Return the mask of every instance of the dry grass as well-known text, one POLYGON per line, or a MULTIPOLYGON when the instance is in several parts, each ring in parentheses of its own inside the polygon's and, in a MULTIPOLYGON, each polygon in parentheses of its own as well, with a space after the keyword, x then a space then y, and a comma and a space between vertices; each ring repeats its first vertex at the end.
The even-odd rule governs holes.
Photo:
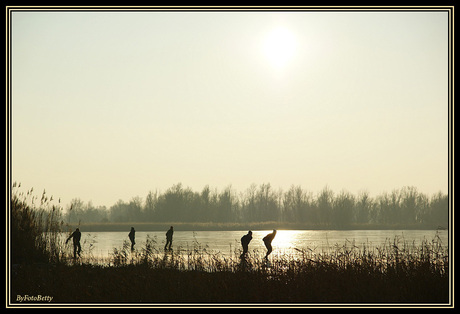
POLYGON ((210 251, 195 241, 191 247, 165 252, 154 238, 148 238, 144 247, 131 253, 127 240, 122 247, 114 248, 109 260, 99 260, 90 256, 88 260, 69 258, 70 251, 61 240, 61 226, 58 222, 58 210, 52 206, 43 212, 37 211, 26 202, 14 197, 11 204, 11 244, 12 262, 9 275, 11 280, 9 299, 14 304, 18 295, 51 295, 56 303, 253 303, 448 303, 450 294, 449 283, 449 252, 438 237, 418 245, 396 238, 379 247, 357 246, 351 242, 319 252, 310 249, 298 250, 294 253, 271 253, 268 263, 263 257, 265 252, 250 251, 245 258, 240 258, 241 251, 237 248, 230 257, 210 251))
POLYGON ((349 242, 342 246, 336 246, 325 252, 315 252, 311 250, 301 250, 294 254, 272 254, 267 262, 263 257, 263 253, 252 251, 242 260, 237 249, 232 257, 225 257, 218 253, 209 252, 197 243, 191 248, 165 252, 150 237, 140 251, 131 252, 127 241, 121 248, 115 248, 110 259, 93 264, 76 262, 36 266, 32 265, 21 265, 15 272, 12 299, 18 294, 45 294, 54 296, 53 302, 98 302, 186 303, 266 303, 300 302, 305 303, 447 303, 449 295, 449 275, 448 254, 437 238, 417 246, 395 239, 378 248, 370 249, 364 246, 360 248, 349 242))

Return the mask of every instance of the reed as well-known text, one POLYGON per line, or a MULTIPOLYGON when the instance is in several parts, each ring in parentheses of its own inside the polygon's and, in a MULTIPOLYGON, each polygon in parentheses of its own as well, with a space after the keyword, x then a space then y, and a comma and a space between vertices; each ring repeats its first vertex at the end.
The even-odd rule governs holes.
POLYGON ((11 258, 13 264, 29 261, 36 262, 58 262, 63 258, 64 254, 61 234, 63 229, 64 224, 61 219, 62 215, 62 207, 53 203, 53 197, 48 197, 44 190, 38 203, 38 197, 33 194, 33 188, 25 193, 13 193, 10 205, 10 215, 11 226, 10 230, 11 240, 11 258))
POLYGON ((444 274, 448 272, 448 249, 442 242, 441 238, 437 235, 431 240, 424 239, 420 245, 416 245, 415 241, 410 243, 399 237, 392 239, 386 239, 385 245, 374 247, 364 243, 359 247, 352 241, 347 240, 343 245, 336 244, 320 252, 310 249, 295 249, 295 252, 274 252, 268 261, 263 259, 264 253, 256 250, 251 251, 243 258, 239 257, 242 253, 240 249, 235 248, 229 258, 220 253, 210 250, 194 240, 191 247, 178 247, 173 251, 163 251, 161 246, 157 246, 156 239, 148 236, 145 246, 139 251, 130 252, 128 241, 124 241, 122 247, 114 248, 110 265, 117 266, 146 264, 151 267, 170 268, 184 270, 192 270, 199 269, 205 271, 239 271, 242 265, 247 265, 246 270, 259 271, 268 267, 272 272, 281 273, 285 271, 299 271, 305 266, 326 264, 345 269, 353 267, 361 267, 370 270, 385 273, 395 269, 401 271, 428 265, 430 270, 444 274))
POLYGON ((313 249, 298 249, 293 251, 273 252, 266 261, 263 252, 252 250, 243 258, 239 247, 230 248, 230 257, 214 251, 195 240, 189 247, 178 247, 171 251, 165 251, 154 237, 148 237, 143 247, 132 251, 126 240, 121 247, 115 247, 109 259, 102 260, 91 255, 91 240, 83 245, 88 246, 83 257, 75 260, 71 256, 71 251, 62 240, 63 224, 59 221, 60 213, 59 208, 48 203, 44 192, 40 206, 35 206, 33 200, 13 196, 11 203, 11 244, 12 266, 10 270, 11 285, 9 296, 11 303, 15 303, 17 295, 47 295, 53 297, 53 303, 128 303, 132 302, 151 303, 281 303, 285 302, 316 303, 429 303, 447 304, 450 299, 450 276, 449 251, 438 236, 417 245, 406 241, 402 238, 387 239, 384 245, 375 247, 365 244, 358 246, 352 241, 347 241, 342 245, 333 245, 319 252, 313 249))
POLYGON ((299 302, 307 303, 447 303, 449 299, 449 264, 448 251, 438 238, 416 245, 397 238, 387 241, 384 246, 372 248, 366 245, 358 246, 349 241, 342 245, 335 245, 326 250, 319 252, 310 249, 298 250, 294 253, 274 252, 266 262, 263 252, 251 251, 244 258, 240 258, 241 251, 237 248, 230 257, 211 251, 197 243, 187 248, 177 248, 173 251, 163 251, 154 238, 149 238, 143 248, 132 252, 127 242, 114 250, 109 260, 76 261, 45 266, 22 265, 13 279, 14 283, 13 297, 17 294, 44 294, 54 296, 55 302, 97 302, 188 303, 267 303, 299 302))

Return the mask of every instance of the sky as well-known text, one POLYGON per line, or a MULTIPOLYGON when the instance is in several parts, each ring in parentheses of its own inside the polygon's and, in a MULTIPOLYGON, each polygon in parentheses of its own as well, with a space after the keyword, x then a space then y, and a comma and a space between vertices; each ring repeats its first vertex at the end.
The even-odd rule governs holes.
POLYGON ((316 193, 328 186, 332 191, 366 192, 376 195, 406 186, 415 186, 422 194, 448 193, 448 135, 449 85, 448 12, 392 12, 241 12, 25 12, 12 12, 12 151, 12 180, 62 199, 65 205, 75 198, 110 207, 120 199, 127 201, 136 196, 145 197, 149 191, 164 191, 178 182, 199 192, 207 185, 220 190, 229 186, 242 193, 252 184, 270 183, 273 188, 286 190, 294 184, 316 193))

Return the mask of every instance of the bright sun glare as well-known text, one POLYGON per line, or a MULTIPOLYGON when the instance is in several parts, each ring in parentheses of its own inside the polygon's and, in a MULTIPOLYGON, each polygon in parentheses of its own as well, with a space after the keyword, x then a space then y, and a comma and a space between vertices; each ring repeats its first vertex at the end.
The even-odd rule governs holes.
POLYGON ((265 37, 263 47, 263 52, 267 59, 269 60, 270 64, 276 68, 283 68, 292 58, 295 52, 297 44, 294 34, 292 32, 285 28, 280 27, 273 30, 265 37))

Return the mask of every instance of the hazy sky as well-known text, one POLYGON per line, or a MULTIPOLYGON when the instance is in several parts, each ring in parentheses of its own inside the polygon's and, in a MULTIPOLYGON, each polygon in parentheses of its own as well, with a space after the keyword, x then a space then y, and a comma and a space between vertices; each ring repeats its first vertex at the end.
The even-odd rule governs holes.
POLYGON ((448 12, 144 12, 14 12, 12 22, 12 160, 13 180, 61 198, 66 205, 74 197, 100 205, 112 206, 119 198, 127 201, 137 195, 145 197, 149 190, 164 190, 179 182, 199 192, 205 185, 222 190, 229 185, 241 193, 252 184, 270 183, 275 188, 287 189, 294 184, 316 193, 327 185, 335 192, 346 190, 353 193, 365 190, 373 195, 410 185, 425 193, 448 192, 448 12))

